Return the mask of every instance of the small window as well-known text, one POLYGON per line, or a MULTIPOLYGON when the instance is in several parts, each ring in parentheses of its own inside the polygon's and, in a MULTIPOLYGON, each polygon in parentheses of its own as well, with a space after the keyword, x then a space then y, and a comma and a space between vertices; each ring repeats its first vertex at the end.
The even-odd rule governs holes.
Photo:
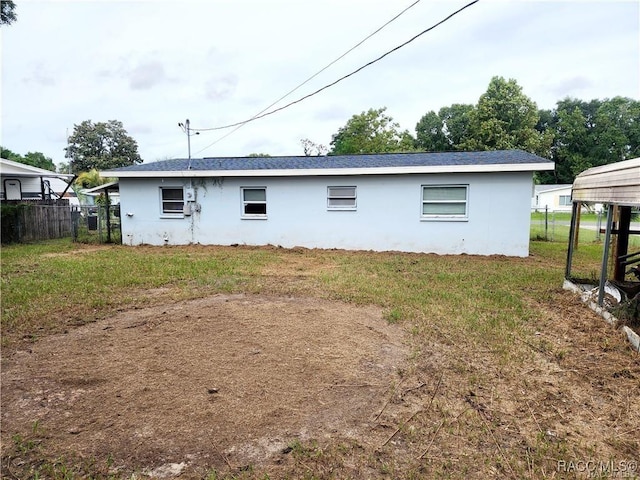
POLYGON ((262 218, 266 217, 267 212, 266 195, 266 187, 242 187, 242 216, 251 218, 262 217, 262 218))
POLYGON ((179 214, 183 214, 184 208, 184 195, 183 188, 171 188, 161 187, 161 200, 162 214, 174 215, 179 214))
POLYGON ((333 187, 328 187, 327 202, 327 206, 329 210, 356 210, 356 186, 335 186, 333 187))
POLYGON ((571 206, 571 196, 569 195, 560 195, 559 198, 559 205, 562 206, 571 206))
POLYGON ((422 217, 426 219, 467 219, 467 209, 468 185, 438 185, 436 186, 422 186, 422 217))

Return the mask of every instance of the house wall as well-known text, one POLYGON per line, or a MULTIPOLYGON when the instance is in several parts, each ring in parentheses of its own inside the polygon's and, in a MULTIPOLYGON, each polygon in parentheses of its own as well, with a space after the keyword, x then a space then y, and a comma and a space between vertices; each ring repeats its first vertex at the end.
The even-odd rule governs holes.
POLYGON ((297 246, 312 248, 335 248, 361 250, 425 252, 444 254, 501 254, 513 256, 528 256, 532 172, 482 174, 380 175, 329 177, 265 177, 194 179, 195 203, 200 206, 200 211, 180 218, 162 218, 159 187, 189 186, 189 179, 162 178, 150 179, 120 178, 121 223, 123 244, 173 245, 193 243, 227 245, 231 244, 297 246), (421 220, 421 186, 435 184, 468 184, 468 221, 421 220), (241 219, 241 187, 267 187, 267 219, 241 219), (327 186, 357 186, 357 211, 327 211, 327 186))
POLYGON ((568 205, 560 205, 560 196, 567 196, 571 197, 571 188, 556 190, 552 190, 536 193, 537 202, 534 208, 544 211, 546 206, 548 211, 557 212, 571 212, 572 208, 570 201, 568 205))

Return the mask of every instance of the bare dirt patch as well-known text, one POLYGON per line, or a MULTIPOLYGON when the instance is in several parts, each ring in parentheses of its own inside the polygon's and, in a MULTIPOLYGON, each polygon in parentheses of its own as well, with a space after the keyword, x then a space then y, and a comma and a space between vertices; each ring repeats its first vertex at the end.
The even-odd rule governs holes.
POLYGON ((59 456, 71 452, 83 458, 113 458, 128 470, 152 470, 174 463, 196 472, 199 467, 236 468, 272 461, 293 442, 322 437, 354 438, 361 442, 374 441, 370 425, 383 406, 386 396, 410 354, 402 329, 383 320, 380 308, 355 306, 309 298, 283 298, 243 295, 220 296, 124 312, 117 316, 40 340, 28 350, 18 350, 2 361, 2 434, 30 430, 34 425, 43 430, 59 456))

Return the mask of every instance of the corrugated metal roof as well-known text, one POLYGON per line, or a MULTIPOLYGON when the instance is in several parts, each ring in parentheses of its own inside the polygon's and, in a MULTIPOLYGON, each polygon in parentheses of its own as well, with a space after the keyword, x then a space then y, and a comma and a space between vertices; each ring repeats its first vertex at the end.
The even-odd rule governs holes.
POLYGON ((226 157, 187 159, 173 159, 150 163, 146 163, 100 172, 107 176, 136 177, 157 176, 163 172, 184 176, 225 175, 239 174, 248 175, 268 175, 268 172, 291 175, 320 174, 338 174, 342 172, 351 174, 366 173, 411 173, 412 169, 438 168, 445 172, 449 166, 453 170, 460 171, 467 167, 476 167, 486 171, 504 171, 508 165, 514 170, 526 169, 533 170, 553 170, 553 161, 519 150, 504 151, 412 153, 396 153, 330 156, 242 157, 226 157))
POLYGON ((599 203, 632 206, 640 206, 640 158, 628 160, 591 168, 578 175, 573 183, 572 200, 589 203, 599 203))

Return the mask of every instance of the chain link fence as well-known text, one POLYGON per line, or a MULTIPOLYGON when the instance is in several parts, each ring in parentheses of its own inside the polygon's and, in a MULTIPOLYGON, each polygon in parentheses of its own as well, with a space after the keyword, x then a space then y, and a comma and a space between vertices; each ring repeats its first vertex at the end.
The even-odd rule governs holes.
POLYGON ((102 205, 96 205, 92 206, 73 206, 71 212, 72 234, 73 241, 84 243, 121 243, 120 214, 120 205, 114 205, 108 206, 102 205))

